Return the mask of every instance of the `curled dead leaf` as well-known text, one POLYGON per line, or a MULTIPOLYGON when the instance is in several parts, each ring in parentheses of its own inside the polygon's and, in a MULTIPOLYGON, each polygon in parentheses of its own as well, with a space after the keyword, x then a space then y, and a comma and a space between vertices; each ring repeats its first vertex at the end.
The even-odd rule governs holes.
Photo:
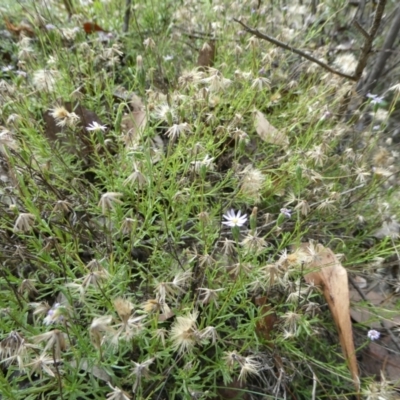
POLYGON ((206 42, 200 50, 197 62, 198 67, 212 67, 214 64, 215 55, 216 51, 215 41, 211 40, 207 42, 206 42))
POLYGON ((26 23, 22 22, 18 25, 13 25, 5 16, 4 20, 6 29, 11 33, 17 36, 23 35, 26 36, 33 37, 35 36, 35 32, 34 32, 32 27, 26 23))
POLYGON ((259 313, 261 317, 259 321, 257 322, 256 327, 256 331, 259 336, 265 338, 266 340, 270 340, 270 334, 273 330, 274 326, 278 319, 276 314, 273 310, 271 306, 267 304, 267 299, 266 295, 261 297, 257 297, 254 302, 259 308, 259 313))
POLYGON ((333 252, 329 249, 319 244, 317 246, 302 244, 302 250, 310 255, 310 262, 307 267, 313 271, 305 275, 306 282, 315 284, 321 287, 336 326, 337 326, 338 334, 344 356, 348 364, 357 392, 360 390, 358 363, 356 357, 350 313, 350 304, 347 271, 341 264, 333 252))
POLYGON ((83 28, 86 34, 90 34, 96 32, 103 32, 107 33, 108 31, 105 30, 97 24, 92 22, 86 22, 83 24, 83 28))
POLYGON ((254 120, 256 131, 262 140, 268 143, 281 146, 289 146, 289 140, 284 132, 280 131, 271 124, 266 118, 263 113, 256 109, 255 114, 255 120, 254 120))
POLYGON ((133 94, 129 103, 131 111, 127 113, 122 117, 121 124, 121 129, 124 134, 124 140, 127 147, 130 147, 138 144, 141 138, 144 129, 147 123, 147 114, 144 106, 140 98, 133 94))

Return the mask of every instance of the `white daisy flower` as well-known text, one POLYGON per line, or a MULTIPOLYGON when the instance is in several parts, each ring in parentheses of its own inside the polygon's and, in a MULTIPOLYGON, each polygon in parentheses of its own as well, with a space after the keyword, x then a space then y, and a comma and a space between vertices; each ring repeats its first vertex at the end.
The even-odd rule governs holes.
POLYGON ((246 222, 247 220, 247 216, 246 214, 242 215, 240 209, 235 215, 235 211, 232 209, 227 212, 227 213, 223 215, 223 218, 227 220, 221 223, 230 227, 234 227, 238 226, 239 227, 243 226, 246 222))
POLYGON ((104 125, 102 125, 95 121, 94 121, 85 128, 89 131, 101 131, 103 132, 108 128, 104 125))

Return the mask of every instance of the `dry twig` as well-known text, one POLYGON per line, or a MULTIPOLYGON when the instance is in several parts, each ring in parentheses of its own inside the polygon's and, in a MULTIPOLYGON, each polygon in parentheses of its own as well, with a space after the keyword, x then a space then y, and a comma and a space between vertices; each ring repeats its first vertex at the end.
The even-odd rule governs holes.
POLYGON ((243 26, 247 32, 251 33, 255 36, 259 38, 270 42, 274 44, 279 47, 283 48, 301 56, 306 59, 317 64, 326 70, 332 73, 351 80, 355 81, 356 79, 355 77, 341 72, 334 69, 325 63, 310 55, 296 48, 282 42, 278 40, 255 29, 249 27, 239 20, 235 19, 233 20, 237 22, 243 26))
MULTIPOLYGON (((261 39, 265 40, 279 47, 283 48, 301 56, 302 57, 320 66, 329 72, 348 79, 352 81, 358 82, 366 66, 368 58, 372 49, 372 45, 380 25, 383 15, 387 0, 379 0, 375 13, 374 20, 372 26, 368 33, 356 20, 354 23, 356 27, 364 37, 365 40, 361 50, 361 54, 355 71, 354 75, 348 75, 332 68, 325 63, 299 49, 284 43, 270 36, 248 26, 239 20, 235 19, 234 20, 243 26, 246 31, 261 39)), ((346 105, 347 108, 348 101, 346 105)))
POLYGON ((383 44, 382 50, 377 58, 372 70, 369 75, 362 89, 362 92, 364 95, 373 90, 376 85, 378 80, 382 75, 386 62, 393 52, 392 52, 394 44, 398 36, 400 29, 400 5, 397 9, 393 22, 383 44))

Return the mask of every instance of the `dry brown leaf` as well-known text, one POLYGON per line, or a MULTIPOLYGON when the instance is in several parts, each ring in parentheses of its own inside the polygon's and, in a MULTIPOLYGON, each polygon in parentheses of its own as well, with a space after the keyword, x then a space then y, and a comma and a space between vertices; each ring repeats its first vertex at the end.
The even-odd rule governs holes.
POLYGON ((335 323, 336 324, 341 345, 344 356, 348 363, 355 387, 359 392, 359 373, 353 338, 352 326, 350 316, 350 305, 347 272, 330 249, 318 244, 311 255, 310 249, 313 246, 308 247, 305 243, 302 248, 308 255, 312 256, 312 260, 308 266, 313 271, 305 275, 305 280, 309 283, 314 282, 314 284, 321 286, 335 323))
POLYGON ((351 316, 357 323, 364 324, 369 328, 380 329, 381 327, 381 322, 384 322, 386 328, 392 328, 400 326, 400 318, 396 301, 397 299, 380 288, 376 287, 372 290, 365 290, 364 295, 365 299, 371 304, 372 308, 365 306, 364 298, 362 298, 356 289, 352 288, 350 291, 350 298, 352 302, 351 309, 351 316), (379 315, 378 315, 375 307, 379 307, 379 315))
POLYGON ((32 28, 32 27, 23 22, 19 25, 18 26, 14 25, 5 17, 4 19, 6 28, 9 32, 13 34, 18 36, 23 35, 31 37, 35 37, 35 33, 32 28))
POLYGON ((198 67, 212 67, 214 64, 215 54, 216 52, 215 41, 211 40, 207 42, 206 42, 200 50, 197 62, 198 67))
POLYGON ((83 24, 83 28, 86 34, 90 34, 96 32, 103 32, 107 33, 108 31, 105 30, 101 27, 95 23, 91 22, 86 22, 83 24))
POLYGON ((259 314, 263 317, 256 323, 256 331, 258 335, 266 339, 266 340, 270 340, 270 334, 272 331, 276 322, 277 322, 277 317, 271 306, 267 304, 267 297, 265 296, 255 298, 255 304, 260 307, 259 310, 259 314))
POLYGON ((247 392, 246 394, 246 385, 242 382, 237 379, 235 379, 225 386, 220 385, 217 391, 217 399, 224 400, 232 400, 230 399, 239 400, 247 400, 251 398, 247 392))
POLYGON ((272 125, 271 125, 262 112, 255 110, 255 125, 256 131, 262 140, 268 143, 276 145, 285 146, 289 145, 289 140, 284 132, 280 131, 272 125))
POLYGON ((360 357, 360 364, 363 368, 363 373, 369 376, 373 376, 380 377, 382 374, 387 379, 399 386, 400 376, 400 356, 389 335, 380 338, 379 343, 370 342, 367 347, 362 350, 360 357))
POLYGON ((140 98, 137 95, 133 94, 131 96, 130 105, 131 111, 123 116, 121 122, 121 129, 125 136, 125 143, 128 148, 139 143, 142 133, 147 123, 147 114, 144 106, 140 98))

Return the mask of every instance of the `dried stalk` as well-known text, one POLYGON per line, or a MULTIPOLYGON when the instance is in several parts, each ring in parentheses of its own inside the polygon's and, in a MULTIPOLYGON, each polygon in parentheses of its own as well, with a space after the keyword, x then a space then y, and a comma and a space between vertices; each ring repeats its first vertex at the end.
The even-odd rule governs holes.
POLYGON ((64 5, 68 14, 69 21, 74 13, 74 12, 71 0, 63 0, 64 5))
POLYGON ((126 33, 128 32, 129 28, 130 16, 131 12, 132 0, 126 0, 125 11, 123 27, 123 32, 126 33))

